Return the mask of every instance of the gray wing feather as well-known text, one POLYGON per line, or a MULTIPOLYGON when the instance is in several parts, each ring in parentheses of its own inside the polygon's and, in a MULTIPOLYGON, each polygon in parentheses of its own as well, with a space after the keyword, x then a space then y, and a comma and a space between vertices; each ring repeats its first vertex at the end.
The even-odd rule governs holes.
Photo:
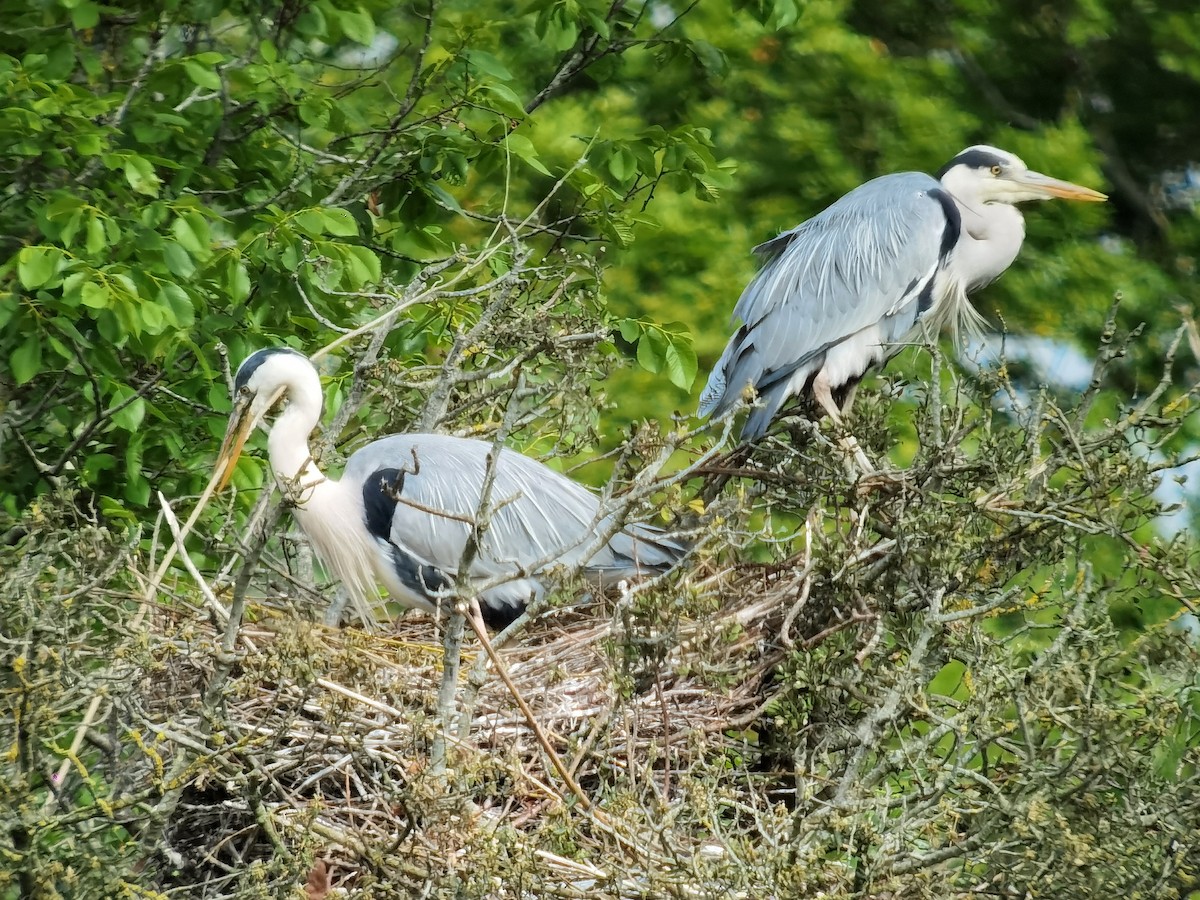
POLYGON ((870 325, 894 318, 886 330, 898 339, 910 330, 918 316, 916 297, 937 270, 947 219, 942 203, 929 193, 941 187, 936 179, 921 173, 901 173, 874 179, 851 191, 817 216, 754 249, 765 261, 734 307, 733 319, 743 322, 716 366, 701 397, 700 414, 726 412, 750 384, 761 393, 810 365, 815 372, 828 349, 870 325))
MULTIPOLYGON (((679 560, 686 548, 648 526, 628 525, 588 560, 582 558, 594 535, 608 524, 598 520, 600 501, 588 489, 541 463, 512 450, 501 449, 491 493, 491 519, 470 570, 471 578, 482 579, 516 574, 536 563, 581 564, 592 570, 662 570, 679 560)), ((479 507, 492 443, 439 434, 414 434, 385 437, 355 453, 348 462, 342 478, 359 484, 380 468, 398 468, 406 473, 392 521, 390 541, 408 553, 452 576, 456 573, 479 507)))

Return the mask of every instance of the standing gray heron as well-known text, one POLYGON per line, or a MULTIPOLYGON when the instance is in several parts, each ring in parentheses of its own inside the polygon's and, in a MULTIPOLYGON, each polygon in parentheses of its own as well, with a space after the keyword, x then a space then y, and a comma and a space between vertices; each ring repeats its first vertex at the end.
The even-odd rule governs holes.
MULTIPOLYGON (((318 373, 306 356, 288 348, 268 348, 249 355, 236 372, 234 408, 216 465, 225 467, 217 490, 224 488, 248 436, 278 402, 284 404, 268 431, 268 455, 273 470, 294 503, 294 515, 322 561, 341 582, 361 615, 378 598, 377 583, 402 605, 435 612, 440 598, 454 585, 481 506, 493 443, 439 434, 400 434, 374 440, 351 455, 339 481, 324 476, 313 461, 308 441, 323 412, 323 396, 318 373)), ((494 629, 514 620, 530 600, 544 594, 543 571, 553 565, 579 566, 602 589, 624 579, 664 572, 681 559, 687 548, 650 525, 628 524, 596 548, 596 536, 613 529, 612 519, 601 515, 599 499, 583 486, 539 462, 503 448, 495 463, 490 498, 490 520, 482 530, 467 575, 470 582, 487 583, 478 598, 485 622, 494 629)))
POLYGON ((1024 221, 1016 203, 1057 198, 1085 201, 1106 201, 1102 193, 1031 171, 1019 157, 995 147, 980 145, 964 149, 933 176, 913 171, 882 176, 857 187, 810 220, 753 249, 764 264, 738 300, 732 318, 741 322, 710 376, 699 403, 699 415, 724 415, 752 388, 758 399, 741 430, 746 441, 759 438, 791 396, 809 395, 835 423, 850 405, 855 387, 870 367, 884 364, 923 329, 934 335, 946 324, 959 342, 964 332, 979 333, 983 321, 967 295, 998 278, 1014 260, 1024 240, 1024 221))

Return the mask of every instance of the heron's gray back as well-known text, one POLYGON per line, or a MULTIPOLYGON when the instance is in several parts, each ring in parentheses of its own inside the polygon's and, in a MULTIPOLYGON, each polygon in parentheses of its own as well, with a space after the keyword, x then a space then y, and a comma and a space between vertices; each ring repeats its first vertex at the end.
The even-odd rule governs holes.
POLYGON ((732 407, 748 384, 761 394, 819 369, 828 350, 868 326, 881 325, 886 340, 900 341, 918 320, 921 290, 928 290, 939 264, 957 240, 958 213, 937 179, 923 173, 900 173, 871 180, 850 192, 815 217, 755 248, 765 263, 737 302, 732 318, 743 323, 719 360, 700 399, 700 414, 723 413, 732 407))

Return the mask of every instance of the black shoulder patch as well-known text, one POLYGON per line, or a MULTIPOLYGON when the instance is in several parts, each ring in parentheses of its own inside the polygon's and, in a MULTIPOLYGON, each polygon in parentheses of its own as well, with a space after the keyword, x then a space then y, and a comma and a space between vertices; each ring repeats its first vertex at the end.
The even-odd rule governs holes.
POLYGON ((393 566, 402 583, 408 588, 418 594, 433 599, 436 594, 450 589, 453 585, 452 581, 442 572, 434 566, 422 563, 415 557, 393 544, 391 550, 393 566))
POLYGON ((419 595, 432 598, 437 594, 452 587, 452 581, 439 569, 422 561, 391 541, 392 522, 396 506, 402 494, 406 472, 397 468, 380 468, 371 473, 364 482, 362 490, 365 522, 370 534, 388 544, 392 565, 400 580, 405 586, 419 595))
POLYGON ((981 169, 990 168, 995 165, 1004 165, 1007 160, 987 151, 972 148, 961 153, 947 163, 935 174, 939 181, 948 171, 956 166, 961 165, 974 169, 981 169))
POLYGON ((928 278, 918 296, 918 307, 917 314, 919 318, 932 307, 933 301, 932 289, 935 278, 928 278))
POLYGON ((943 261, 957 244, 961 234, 961 214, 955 202, 948 192, 939 188, 935 188, 928 191, 929 196, 938 201, 946 217, 946 220, 939 249, 939 259, 943 261))
POLYGON ((240 366, 235 376, 234 383, 234 389, 235 395, 247 384, 259 367, 272 357, 278 354, 293 354, 299 356, 304 356, 289 347, 271 347, 259 350, 250 355, 240 366))
POLYGON ((505 603, 493 604, 480 599, 480 609, 485 625, 494 631, 501 631, 517 619, 524 611, 524 606, 515 606, 505 603))
POLYGON ((365 479, 362 489, 365 523, 369 532, 375 537, 385 540, 390 540, 392 524, 396 504, 403 490, 405 474, 403 470, 395 468, 382 468, 374 471, 365 479))

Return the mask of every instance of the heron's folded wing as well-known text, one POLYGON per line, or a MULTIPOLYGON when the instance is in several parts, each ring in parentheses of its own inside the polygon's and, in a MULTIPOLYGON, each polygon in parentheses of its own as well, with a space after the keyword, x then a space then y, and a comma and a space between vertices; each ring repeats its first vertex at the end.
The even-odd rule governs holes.
POLYGON ((701 406, 726 408, 746 384, 759 385, 765 377, 796 370, 832 346, 871 325, 895 315, 911 319, 903 330, 915 323, 921 311, 920 294, 931 287, 933 276, 957 241, 960 224, 957 209, 938 181, 922 173, 905 173, 874 179, 849 193, 815 217, 755 249, 766 261, 741 296, 732 315, 742 323, 714 372, 701 406))
MULTIPOLYGON (((382 467, 397 469, 404 476, 394 493, 389 538, 397 547, 452 576, 458 570, 466 543, 478 518, 492 444, 480 441, 435 434, 396 435, 375 442, 352 456, 342 478, 363 480, 382 467)), ((547 559, 576 562, 589 542, 599 502, 587 489, 533 459, 510 450, 503 450, 495 468, 487 526, 470 568, 473 579, 518 573, 547 559)))

